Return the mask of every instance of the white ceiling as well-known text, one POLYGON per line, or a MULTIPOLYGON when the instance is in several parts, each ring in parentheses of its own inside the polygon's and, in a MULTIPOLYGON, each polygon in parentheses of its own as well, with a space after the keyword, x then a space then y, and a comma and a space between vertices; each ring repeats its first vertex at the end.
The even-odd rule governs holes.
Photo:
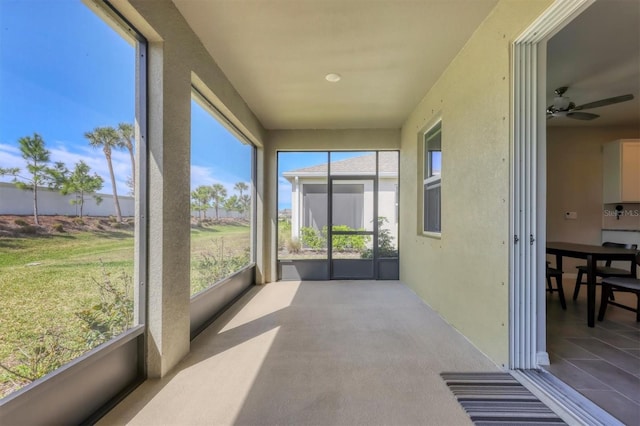
POLYGON ((497 0, 268 0, 205 1, 189 0, 172 0, 209 52, 264 126, 269 129, 348 128, 398 128, 493 8, 497 0), (327 73, 339 73, 343 79, 337 83, 328 83, 324 78, 327 73))
MULTIPOLYGON (((498 0, 247 0, 225 1, 173 0, 193 30, 264 126, 271 129, 338 128, 398 128, 494 6, 498 0), (329 84, 323 77, 329 73, 340 73, 342 81, 329 84)), ((547 105, 552 104, 554 88, 568 86, 567 96, 577 105, 628 93, 635 95, 634 101, 587 110, 601 116, 591 122, 558 117, 548 121, 549 126, 640 126, 640 0, 598 0, 548 42, 547 105)))
POLYGON ((548 43, 547 74, 547 106, 553 102, 553 89, 563 86, 569 87, 565 95, 578 105, 629 93, 634 94, 635 100, 585 111, 600 115, 596 120, 584 121, 567 118, 554 118, 547 121, 549 126, 640 126, 640 0, 598 0, 553 37, 548 43))

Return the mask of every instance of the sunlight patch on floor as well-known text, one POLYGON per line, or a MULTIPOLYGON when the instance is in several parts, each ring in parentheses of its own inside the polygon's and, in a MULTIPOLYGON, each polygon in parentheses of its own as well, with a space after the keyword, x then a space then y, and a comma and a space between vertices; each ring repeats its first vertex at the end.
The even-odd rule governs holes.
POLYGON ((261 304, 249 303, 240 310, 220 329, 219 334, 226 332, 254 321, 259 320, 265 316, 286 308, 291 305, 299 289, 301 282, 298 281, 294 282, 279 282, 266 284, 269 288, 270 292, 261 292, 261 304))

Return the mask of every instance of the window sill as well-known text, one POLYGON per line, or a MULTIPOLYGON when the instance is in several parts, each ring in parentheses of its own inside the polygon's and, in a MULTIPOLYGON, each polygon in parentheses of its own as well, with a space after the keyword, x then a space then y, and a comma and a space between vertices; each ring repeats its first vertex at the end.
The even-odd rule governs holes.
POLYGON ((442 233, 440 232, 423 232, 422 231, 421 236, 434 239, 441 239, 442 235, 442 233))

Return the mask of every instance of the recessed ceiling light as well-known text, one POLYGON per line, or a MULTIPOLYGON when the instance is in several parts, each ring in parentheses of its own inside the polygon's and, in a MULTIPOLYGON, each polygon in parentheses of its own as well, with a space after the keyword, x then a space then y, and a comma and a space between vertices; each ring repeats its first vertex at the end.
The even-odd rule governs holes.
POLYGON ((332 82, 333 83, 337 82, 341 80, 341 76, 338 74, 334 73, 330 73, 326 75, 325 78, 328 82, 332 82))

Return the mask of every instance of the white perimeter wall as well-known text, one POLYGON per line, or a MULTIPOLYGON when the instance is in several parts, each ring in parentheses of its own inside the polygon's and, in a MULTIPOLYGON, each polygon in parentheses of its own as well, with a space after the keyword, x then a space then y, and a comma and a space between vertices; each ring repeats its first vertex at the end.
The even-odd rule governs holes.
MULTIPOLYGON (((0 215, 33 215, 33 192, 26 190, 20 190, 12 183, 0 183, 0 215)), ((75 195, 62 195, 57 191, 46 188, 38 188, 38 213, 42 215, 54 215, 79 216, 81 206, 70 203, 75 199, 75 195)), ((115 215, 115 209, 112 195, 100 194, 102 201, 99 205, 92 196, 85 196, 83 211, 84 216, 105 216, 115 215)), ((134 217, 135 199, 130 196, 118 196, 123 217, 134 217)), ((228 211, 220 208, 218 214, 219 218, 241 218, 247 216, 235 211, 228 211)), ((211 219, 216 218, 215 208, 211 208, 206 211, 206 218, 211 219)), ((200 212, 192 211, 191 215, 195 218, 200 217, 200 212)))
MULTIPOLYGON (((19 189, 12 183, 0 183, 0 215, 33 215, 33 191, 19 189)), ((64 196, 57 191, 46 188, 38 188, 38 213, 42 215, 61 215, 74 216, 80 214, 80 206, 70 203, 76 198, 75 194, 64 196)), ((115 209, 112 195, 100 194, 102 201, 99 205, 92 196, 85 196, 83 215, 88 216, 104 216, 115 215, 115 209)), ((135 206, 134 197, 128 196, 118 196, 122 216, 134 217, 134 210, 135 206)))

